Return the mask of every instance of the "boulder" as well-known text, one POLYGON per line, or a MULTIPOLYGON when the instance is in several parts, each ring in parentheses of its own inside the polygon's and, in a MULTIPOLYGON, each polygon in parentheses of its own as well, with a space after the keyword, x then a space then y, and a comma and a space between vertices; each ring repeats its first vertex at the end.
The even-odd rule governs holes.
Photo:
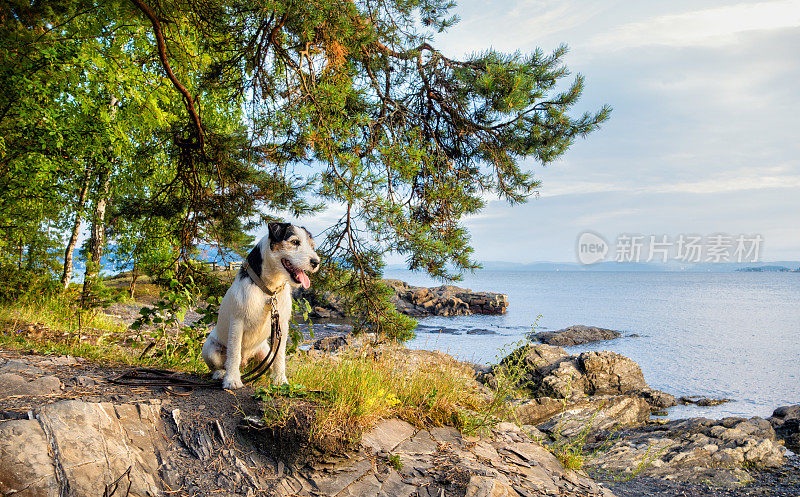
POLYGON ((344 347, 348 346, 351 338, 343 336, 332 336, 318 339, 313 344, 313 349, 325 352, 335 352, 344 347))
POLYGON ((800 404, 796 405, 784 406, 775 409, 772 416, 768 419, 777 436, 784 441, 787 447, 796 453, 800 453, 800 404))
POLYGON ((562 346, 570 346, 617 338, 621 336, 620 332, 613 330, 591 326, 579 325, 574 325, 564 329, 555 331, 545 331, 532 334, 531 337, 541 342, 549 345, 562 346))
POLYGON ((515 413, 516 419, 520 424, 527 425, 537 425, 544 422, 564 410, 566 406, 563 400, 556 399, 549 397, 540 397, 518 403, 515 407, 515 413))
POLYGON ((644 379, 641 369, 635 361, 614 352, 604 351, 584 352, 576 356, 568 355, 564 349, 543 344, 530 344, 519 348, 501 361, 500 366, 518 373, 520 386, 527 389, 536 397, 550 397, 574 400, 578 400, 588 395, 611 395, 636 394, 653 401, 653 407, 661 407, 674 401, 672 396, 649 388, 644 379))
POLYGON ((617 353, 608 351, 582 352, 578 357, 578 361, 585 375, 585 392, 590 395, 621 394, 642 389, 648 388, 639 365, 632 360, 617 353))

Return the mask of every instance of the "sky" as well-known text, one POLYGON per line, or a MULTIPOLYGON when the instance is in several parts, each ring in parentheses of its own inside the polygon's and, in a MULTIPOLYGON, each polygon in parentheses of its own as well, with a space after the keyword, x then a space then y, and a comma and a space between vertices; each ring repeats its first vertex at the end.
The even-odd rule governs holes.
MULTIPOLYGON (((563 42, 571 48, 564 61, 572 72, 585 75, 586 89, 574 112, 593 111, 608 103, 613 109, 611 119, 599 130, 580 140, 559 160, 544 167, 532 160, 523 164, 543 182, 537 196, 524 205, 511 206, 491 198, 481 213, 466 219, 477 260, 527 263, 537 261, 576 262, 576 238, 587 229, 612 242, 626 233, 675 238, 682 234, 762 235, 761 260, 800 260, 800 56, 800 0, 745 2, 705 1, 578 1, 568 0, 514 1, 461 1, 455 11, 462 21, 437 39, 435 45, 453 58, 491 47, 503 51, 553 50, 563 42)), ((334 211, 300 221, 317 234, 334 220, 334 211)), ((389 263, 402 261, 401 257, 389 257, 389 263)))

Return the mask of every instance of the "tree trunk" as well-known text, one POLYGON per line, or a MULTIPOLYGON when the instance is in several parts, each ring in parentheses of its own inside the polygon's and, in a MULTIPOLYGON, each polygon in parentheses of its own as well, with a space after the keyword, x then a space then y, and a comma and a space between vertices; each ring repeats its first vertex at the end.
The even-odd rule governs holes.
POLYGON ((80 229, 81 222, 87 196, 90 176, 89 170, 87 170, 80 189, 79 198, 75 210, 75 218, 72 231, 69 239, 65 253, 62 277, 61 280, 62 287, 66 290, 72 277, 73 267, 73 255, 80 229))
MULTIPOLYGON (((92 282, 99 274, 105 243, 106 212, 110 191, 110 182, 111 172, 110 168, 114 161, 111 145, 106 154, 106 163, 100 167, 98 178, 98 192, 93 216, 89 249, 84 277, 82 299, 85 306, 91 306, 91 292, 92 282)), ((109 105, 112 121, 114 119, 119 101, 112 95, 109 105)))
POLYGON ((105 241, 105 225, 106 211, 110 188, 110 172, 107 166, 103 166, 99 176, 98 187, 98 193, 95 205, 92 222, 91 233, 84 277, 83 293, 86 298, 90 290, 91 280, 98 276, 100 268, 100 263, 103 253, 105 241))
POLYGON ((136 282, 139 276, 137 266, 135 262, 134 261, 133 268, 131 274, 131 282, 129 286, 129 294, 130 298, 134 298, 136 282))

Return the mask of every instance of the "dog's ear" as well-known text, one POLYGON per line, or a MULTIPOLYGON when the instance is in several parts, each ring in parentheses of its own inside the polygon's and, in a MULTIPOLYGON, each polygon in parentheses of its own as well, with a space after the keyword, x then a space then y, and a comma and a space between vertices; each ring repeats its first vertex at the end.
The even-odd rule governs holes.
POLYGON ((279 243, 285 240, 290 235, 289 231, 290 223, 269 223, 268 227, 270 246, 271 250, 274 243, 279 243))
MULTIPOLYGON (((263 258, 262 256, 260 243, 259 245, 258 242, 248 255, 247 258, 247 262, 257 276, 261 278, 262 272, 263 258)), ((249 276, 246 271, 242 271, 242 276, 249 276)))

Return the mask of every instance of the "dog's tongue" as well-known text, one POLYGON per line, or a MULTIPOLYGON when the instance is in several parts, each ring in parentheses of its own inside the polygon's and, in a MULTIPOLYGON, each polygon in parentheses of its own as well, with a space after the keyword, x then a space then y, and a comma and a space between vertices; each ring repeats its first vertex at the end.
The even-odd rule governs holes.
POLYGON ((295 269, 295 275, 296 279, 300 282, 304 289, 308 289, 311 285, 309 277, 305 274, 303 270, 299 269, 295 269))

